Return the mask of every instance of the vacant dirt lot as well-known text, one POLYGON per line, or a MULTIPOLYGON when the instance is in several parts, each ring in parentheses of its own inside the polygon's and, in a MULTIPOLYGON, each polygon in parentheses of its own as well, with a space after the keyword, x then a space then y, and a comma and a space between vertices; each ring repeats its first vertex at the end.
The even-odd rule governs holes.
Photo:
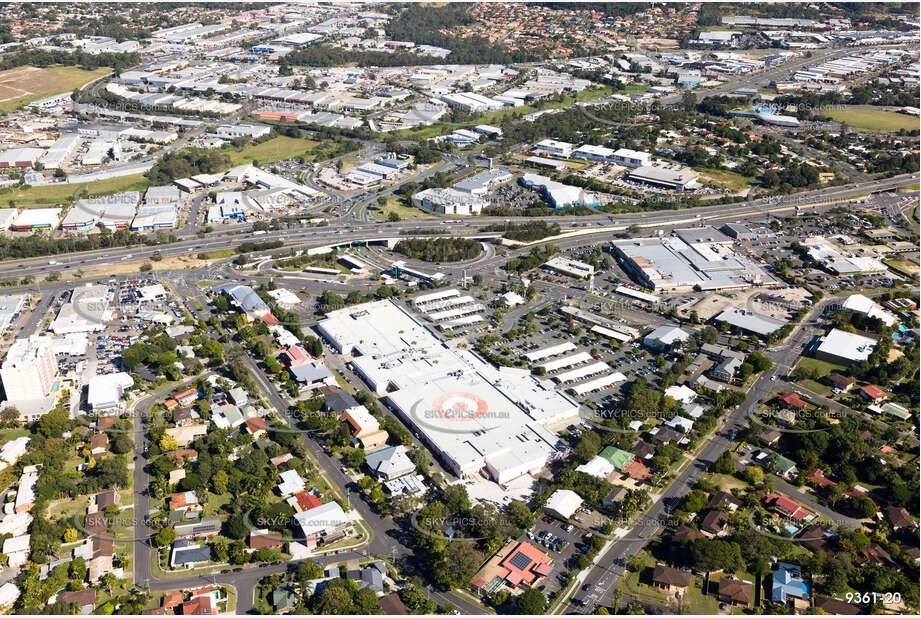
POLYGON ((22 103, 33 101, 49 95, 70 91, 86 83, 111 72, 109 68, 101 68, 90 71, 86 71, 77 67, 57 67, 41 68, 26 66, 0 72, 0 111, 7 111, 22 103))

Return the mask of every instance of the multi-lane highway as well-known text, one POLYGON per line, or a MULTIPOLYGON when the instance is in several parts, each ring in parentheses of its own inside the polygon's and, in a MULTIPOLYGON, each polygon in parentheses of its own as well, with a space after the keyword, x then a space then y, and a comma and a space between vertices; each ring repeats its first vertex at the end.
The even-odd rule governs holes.
MULTIPOLYGON (((471 217, 443 222, 414 220, 373 223, 344 219, 341 225, 271 231, 253 237, 249 225, 229 225, 201 238, 180 232, 178 241, 174 243, 99 250, 38 258, 7 260, 0 262, 0 277, 21 276, 43 276, 56 269, 64 274, 77 269, 89 269, 127 262, 147 261, 157 252, 164 258, 225 249, 233 249, 245 242, 285 241, 287 248, 310 248, 369 242, 380 242, 424 229, 435 229, 457 236, 475 235, 479 227, 500 221, 531 222, 538 218, 512 217, 502 220, 486 217, 471 217)), ((626 230, 632 225, 653 229, 673 225, 692 225, 705 222, 717 222, 791 212, 795 208, 820 208, 832 205, 820 203, 918 184, 921 173, 900 176, 778 197, 765 198, 732 204, 701 206, 693 209, 617 214, 603 214, 580 217, 566 216, 541 218, 547 221, 558 223, 566 230, 583 232, 594 229, 603 234, 626 230)))

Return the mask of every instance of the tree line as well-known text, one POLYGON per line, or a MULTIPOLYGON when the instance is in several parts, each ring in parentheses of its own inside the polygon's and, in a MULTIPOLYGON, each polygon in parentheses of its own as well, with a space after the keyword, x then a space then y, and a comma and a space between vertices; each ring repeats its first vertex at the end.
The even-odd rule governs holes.
POLYGON ((480 241, 464 238, 444 238, 428 239, 416 238, 400 240, 394 247, 394 251, 410 258, 430 262, 455 262, 473 259, 481 253, 480 241))
POLYGON ((56 50, 47 50, 33 49, 31 50, 14 52, 0 56, 0 71, 26 66, 46 67, 55 65, 76 66, 88 70, 104 67, 111 67, 117 72, 140 63, 142 57, 137 53, 108 53, 91 54, 78 50, 71 52, 56 50))

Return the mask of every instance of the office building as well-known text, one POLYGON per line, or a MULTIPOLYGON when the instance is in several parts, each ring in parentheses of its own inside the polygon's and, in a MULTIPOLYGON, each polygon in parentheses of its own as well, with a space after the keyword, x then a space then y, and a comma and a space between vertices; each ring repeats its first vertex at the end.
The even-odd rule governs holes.
POLYGON ((12 402, 42 399, 49 396, 57 376, 57 364, 51 337, 33 336, 26 339, 19 339, 13 343, 0 369, 0 374, 7 400, 12 402))

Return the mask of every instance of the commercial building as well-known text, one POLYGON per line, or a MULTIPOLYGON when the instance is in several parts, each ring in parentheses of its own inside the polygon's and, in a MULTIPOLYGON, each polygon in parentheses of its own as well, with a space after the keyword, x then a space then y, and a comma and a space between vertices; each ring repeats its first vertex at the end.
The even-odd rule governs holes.
POLYGON ((852 257, 843 254, 824 237, 810 237, 800 243, 808 250, 808 255, 835 273, 848 275, 864 273, 887 272, 887 266, 874 258, 866 257, 852 257))
POLYGON ((117 372, 109 374, 98 375, 90 379, 87 389, 87 404, 90 410, 97 414, 111 413, 120 409, 122 405, 122 397, 125 391, 134 385, 133 377, 124 372, 117 372))
POLYGON ((16 148, 0 152, 0 169, 11 168, 29 168, 34 167, 37 161, 45 154, 45 150, 38 148, 16 148))
POLYGON ((459 107, 468 111, 480 113, 503 108, 506 104, 500 100, 493 99, 471 92, 464 92, 462 93, 454 93, 441 96, 441 100, 453 107, 459 107))
POLYGON ((270 44, 277 45, 295 47, 304 47, 312 45, 324 37, 322 35, 308 32, 302 32, 289 35, 272 40, 270 44))
POLYGON ((720 229, 723 233, 735 240, 740 241, 753 241, 762 237, 762 234, 753 230, 744 224, 734 223, 728 223, 723 225, 720 229))
POLYGON ((867 360, 875 348, 877 343, 875 339, 834 328, 824 336, 815 351, 814 355, 818 359, 846 366, 867 360))
POLYGON ((57 169, 63 167, 71 157, 80 141, 80 136, 73 134, 63 135, 55 141, 42 158, 41 162, 46 169, 57 169))
POLYGON ((855 294, 848 297, 841 306, 841 308, 850 311, 861 313, 871 318, 879 319, 888 327, 893 326, 898 320, 895 315, 885 310, 868 297, 861 294, 855 294))
POLYGON ((156 206, 171 206, 177 204, 180 200, 180 193, 179 188, 173 185, 165 185, 161 186, 153 186, 148 188, 145 194, 144 199, 145 205, 149 207, 156 206))
POLYGON ((752 333, 761 336, 767 336, 784 327, 786 322, 758 313, 734 307, 730 307, 713 318, 716 323, 725 322, 731 326, 736 327, 745 332, 752 333))
POLYGON ((218 126, 214 133, 219 137, 231 139, 239 137, 258 138, 268 135, 271 131, 271 127, 264 125, 242 123, 240 124, 226 124, 218 126))
POLYGON ((476 195, 451 188, 431 188, 415 193, 412 197, 413 205, 425 211, 438 214, 453 215, 477 215, 489 204, 486 200, 476 195))
POLYGON ((615 151, 607 160, 614 163, 633 169, 651 165, 652 157, 650 153, 624 148, 615 151))
POLYGON ((78 200, 63 219, 61 225, 62 229, 70 231, 85 231, 93 228, 98 224, 109 229, 126 229, 135 216, 135 210, 140 198, 140 192, 132 191, 98 198, 78 200))
POLYGON ((513 176, 510 172, 502 168, 496 168, 478 173, 455 184, 452 188, 456 191, 476 196, 480 196, 485 195, 491 188, 512 180, 513 176))
POLYGON ((645 336, 643 342, 646 347, 657 350, 669 349, 677 343, 681 343, 690 338, 690 334, 677 326, 673 325, 664 325, 654 330, 645 336))
POLYGON ((550 259, 544 265, 546 267, 568 275, 580 278, 588 278, 594 275, 594 267, 589 264, 559 256, 550 259))
POLYGON ((583 502, 582 498, 575 492, 567 489, 559 489, 550 495, 544 506, 545 510, 563 519, 570 519, 578 510, 581 506, 583 502))
POLYGON ((70 301, 61 306, 57 316, 51 325, 51 330, 57 335, 86 332, 97 332, 103 330, 107 322, 111 320, 111 310, 109 306, 112 295, 104 285, 88 285, 81 288, 76 288, 72 291, 70 301))
POLYGON ((525 158, 525 162, 529 165, 536 167, 543 167, 559 171, 566 169, 566 164, 563 160, 544 158, 546 157, 533 156, 525 158))
POLYGON ((576 416, 579 409, 576 403, 530 375, 500 371, 467 349, 448 346, 432 335, 426 327, 398 304, 388 301, 378 301, 330 312, 318 326, 320 332, 338 352, 351 356, 350 365, 376 394, 385 395, 388 406, 419 434, 423 441, 451 472, 459 476, 474 476, 484 469, 498 484, 505 484, 523 475, 541 471, 551 459, 559 455, 560 441, 543 425, 576 416))
POLYGON ((572 154, 574 148, 573 144, 550 139, 546 139, 537 143, 532 149, 535 152, 543 152, 565 158, 569 158, 572 154))
POLYGON ((642 238, 612 241, 611 250, 625 271, 639 284, 656 292, 690 291, 697 287, 703 291, 714 290, 741 289, 755 285, 773 285, 777 281, 753 261, 735 252, 720 239, 725 237, 713 228, 700 228, 692 240, 702 240, 703 235, 716 240, 689 244, 677 236, 661 238, 642 238))
POLYGON ((175 207, 173 204, 156 204, 154 205, 145 205, 140 207, 131 223, 130 228, 133 231, 149 231, 153 230, 173 228, 176 224, 177 218, 175 207))
POLYGON ((553 207, 558 209, 582 206, 596 207, 601 205, 598 196, 581 188, 558 182, 542 175, 526 173, 519 179, 519 183, 526 188, 536 191, 553 207))
POLYGON ((588 144, 584 144, 571 153, 572 158, 589 160, 594 161, 600 161, 613 162, 613 158, 615 150, 607 147, 588 144))
POLYGON ((0 335, 11 325, 12 321, 23 309, 25 305, 26 297, 25 293, 16 295, 4 295, 0 296, 0 335))
POLYGON ((0 610, 6 610, 12 607, 18 599, 21 594, 20 589, 12 582, 8 582, 0 586, 0 610))
POLYGON ((60 219, 62 208, 39 208, 35 209, 26 209, 22 211, 11 225, 10 229, 14 231, 27 231, 39 229, 53 229, 58 226, 60 219))
POLYGON ((16 219, 19 214, 19 210, 16 208, 0 208, 0 231, 8 230, 16 219))
POLYGON ((57 378, 57 363, 55 359, 52 338, 44 336, 33 336, 26 339, 19 339, 12 344, 0 370, 0 374, 7 400, 12 402, 42 399, 49 396, 57 378))
MULTIPOLYGON (((30 438, 27 436, 21 436, 7 442, 0 447, 0 471, 16 463, 17 459, 26 453, 30 438)), ((1 536, 5 532, 0 532, 1 536)))
POLYGON ((629 180, 671 189, 691 190, 698 187, 699 174, 690 168, 675 170, 657 166, 645 165, 629 171, 626 176, 629 180))

